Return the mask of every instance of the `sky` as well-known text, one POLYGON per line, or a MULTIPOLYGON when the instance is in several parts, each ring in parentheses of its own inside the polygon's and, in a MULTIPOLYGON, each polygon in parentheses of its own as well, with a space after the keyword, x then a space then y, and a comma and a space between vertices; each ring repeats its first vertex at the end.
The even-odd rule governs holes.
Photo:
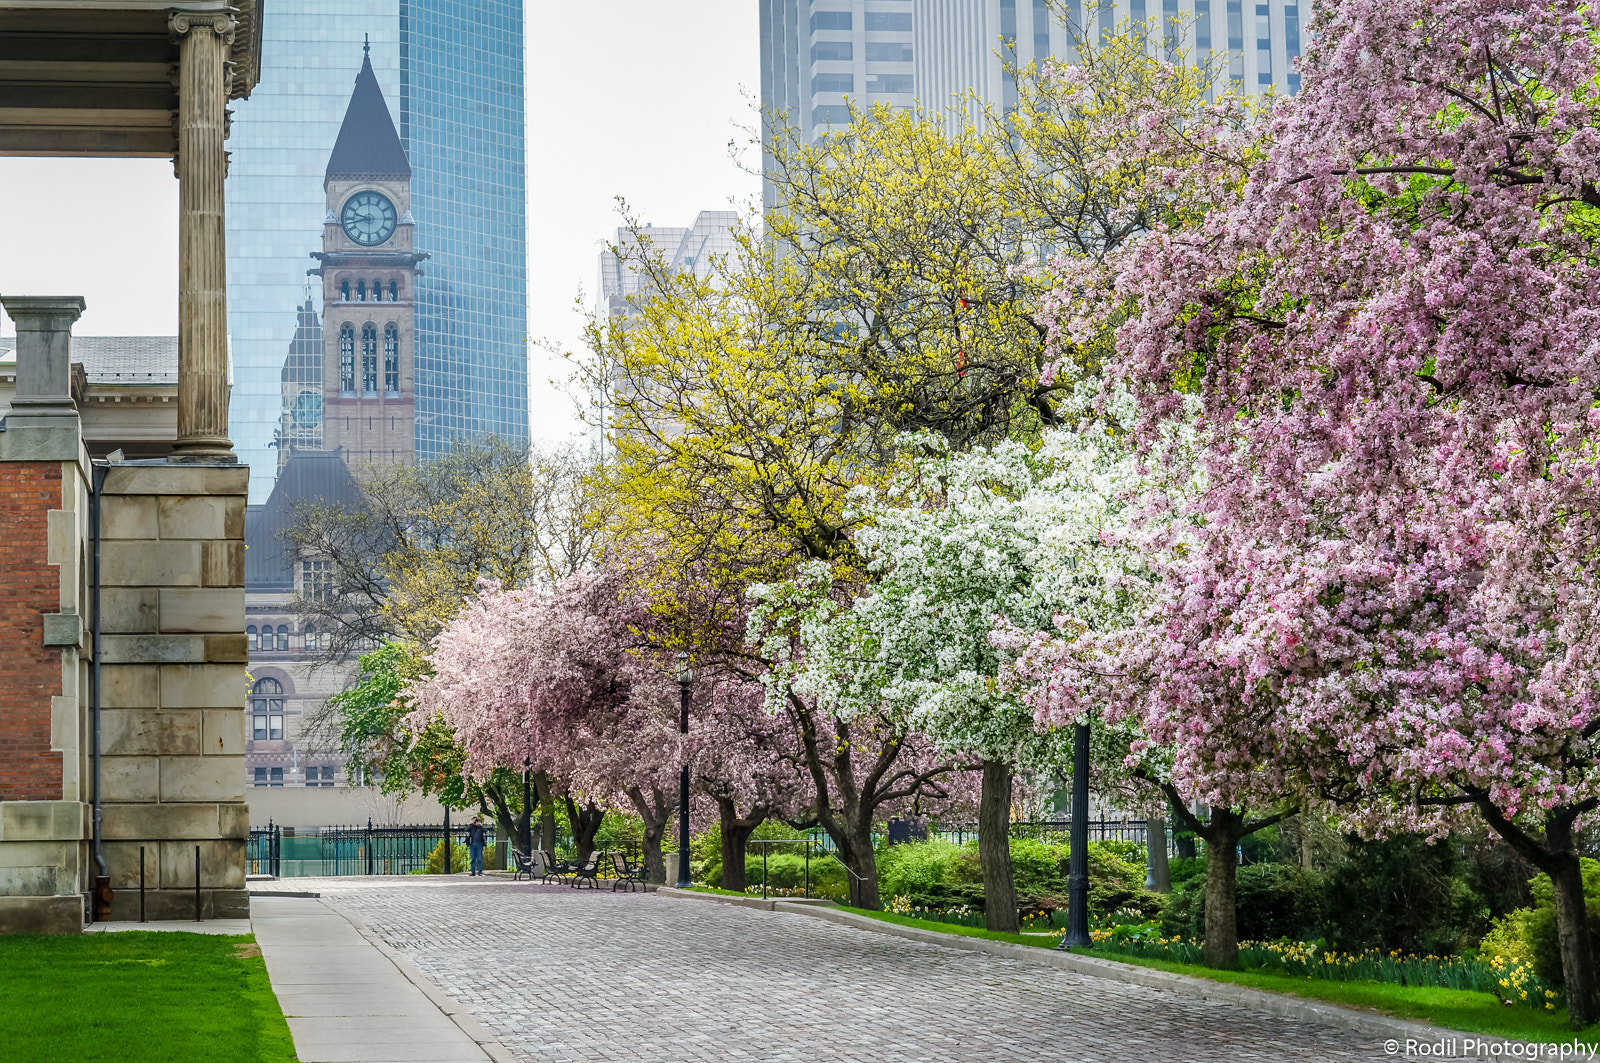
MULTIPOLYGON (((643 220, 662 226, 687 226, 701 209, 744 209, 759 196, 759 177, 734 163, 728 144, 747 142, 759 85, 757 6, 748 0, 697 0, 692 4, 631 0, 586 5, 527 0, 527 75, 530 416, 534 438, 554 442, 579 430, 571 400, 549 383, 567 377, 568 365, 545 349, 580 350, 582 321, 573 304, 581 296, 585 310, 594 306, 598 255, 619 224, 615 197, 622 197, 643 220)), ((0 294, 83 295, 88 306, 74 331, 81 335, 170 335, 176 333, 177 185, 169 160, 0 158, 0 202, 7 206, 0 227, 0 294)), ((13 333, 10 321, 2 321, 0 335, 13 333)))

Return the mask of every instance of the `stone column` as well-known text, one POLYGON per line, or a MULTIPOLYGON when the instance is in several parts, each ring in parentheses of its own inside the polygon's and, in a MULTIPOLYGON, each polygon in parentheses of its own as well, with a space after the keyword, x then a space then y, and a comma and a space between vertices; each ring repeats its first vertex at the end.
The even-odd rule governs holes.
POLYGON ((180 43, 177 175, 180 183, 178 432, 172 461, 236 461, 228 434, 228 403, 224 191, 227 163, 224 147, 227 91, 227 63, 236 24, 226 13, 178 11, 171 13, 169 27, 180 43))

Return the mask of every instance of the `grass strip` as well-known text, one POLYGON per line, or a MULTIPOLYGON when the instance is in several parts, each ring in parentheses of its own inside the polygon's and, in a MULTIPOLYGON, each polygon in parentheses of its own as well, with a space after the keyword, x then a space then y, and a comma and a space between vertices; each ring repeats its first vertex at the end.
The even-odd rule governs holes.
MULTIPOLYGON (((1600 1023, 1577 1032, 1569 1028, 1565 1011, 1541 1012, 1529 1008, 1505 1005, 1489 993, 1431 987, 1415 987, 1368 981, 1333 981, 1253 971, 1231 971, 1094 950, 1074 950, 1079 955, 1308 999, 1395 1017, 1421 1021, 1451 1029, 1514 1040, 1548 1043, 1570 1042, 1575 1037, 1586 1043, 1600 1042, 1600 1023)), ((858 908, 844 908, 850 912, 894 924, 958 936, 981 938, 1041 948, 1053 948, 1057 939, 965 927, 858 908)))
POLYGON ((295 1063, 292 1039, 253 936, 132 931, 119 933, 49 936, 0 936, 0 1040, 5 1058, 41 1063, 163 1063, 216 1060, 244 1063, 295 1063))

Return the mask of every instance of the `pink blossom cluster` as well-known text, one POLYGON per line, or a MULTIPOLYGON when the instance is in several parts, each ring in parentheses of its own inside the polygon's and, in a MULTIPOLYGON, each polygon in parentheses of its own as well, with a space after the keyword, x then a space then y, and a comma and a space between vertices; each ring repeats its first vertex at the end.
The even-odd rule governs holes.
POLYGON ((1596 83, 1597 12, 1578 0, 1333 0, 1319 8, 1299 96, 1274 105, 1246 180, 1191 224, 1154 233, 1119 252, 1104 288, 1085 297, 1081 271, 1058 293, 1058 330, 1065 334, 1115 307, 1123 314, 1113 375, 1141 404, 1137 440, 1146 460, 1189 491, 1149 507, 1143 528, 1159 589, 1155 604, 1131 629, 1033 637, 1017 667, 1043 720, 1063 720, 1095 705, 1137 723, 1181 789, 1220 806, 1300 799, 1327 802, 1372 829, 1439 829, 1451 801, 1507 818, 1588 804, 1600 795, 1592 741, 1600 726, 1600 245, 1600 106, 1596 83), (1192 447, 1174 445, 1174 422, 1193 428, 1192 447))

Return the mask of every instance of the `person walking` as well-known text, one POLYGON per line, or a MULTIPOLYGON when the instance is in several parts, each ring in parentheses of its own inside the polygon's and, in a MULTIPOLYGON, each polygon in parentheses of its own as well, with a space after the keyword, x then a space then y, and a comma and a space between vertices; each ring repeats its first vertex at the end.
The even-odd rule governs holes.
POLYGON ((470 855, 470 875, 479 876, 483 875, 484 851, 487 839, 487 832, 482 823, 481 817, 475 816, 466 832, 466 839, 470 855))

